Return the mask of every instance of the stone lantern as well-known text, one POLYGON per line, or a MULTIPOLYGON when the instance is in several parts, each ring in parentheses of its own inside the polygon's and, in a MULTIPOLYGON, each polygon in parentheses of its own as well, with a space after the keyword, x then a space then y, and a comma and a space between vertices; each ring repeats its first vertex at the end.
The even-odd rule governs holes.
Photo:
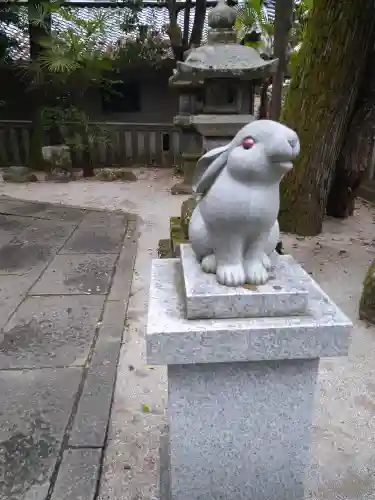
POLYGON ((219 0, 218 4, 209 12, 208 18, 209 30, 207 44, 189 50, 184 61, 177 62, 177 67, 170 79, 170 85, 177 88, 180 94, 179 113, 174 119, 174 124, 182 128, 182 139, 184 170, 184 182, 172 188, 174 193, 191 193, 191 181, 198 158, 206 151, 214 147, 228 143, 243 125, 254 119, 254 87, 259 80, 269 77, 276 69, 278 60, 263 60, 255 49, 238 44, 234 27, 237 12, 223 0, 219 0))

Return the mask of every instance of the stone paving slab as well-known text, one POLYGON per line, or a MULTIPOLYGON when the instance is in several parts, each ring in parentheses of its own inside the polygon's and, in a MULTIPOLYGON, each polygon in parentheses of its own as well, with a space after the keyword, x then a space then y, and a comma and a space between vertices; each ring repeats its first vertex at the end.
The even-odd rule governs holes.
POLYGON ((131 286, 131 273, 134 266, 136 253, 138 236, 136 219, 129 219, 128 232, 118 262, 117 269, 104 311, 102 327, 99 332, 99 337, 85 383, 70 436, 69 444, 73 446, 80 446, 84 444, 99 447, 104 446, 107 436, 111 406, 112 394, 107 387, 115 384, 119 357, 131 286))
MULTIPOLYGON (((31 223, 32 223, 32 219, 26 218, 22 218, 15 216, 5 215, 0 213, 0 230, 8 233, 13 235, 18 234, 24 229, 31 223)), ((1 201, 0 204, 1 206, 1 201)))
POLYGON ((21 276, 7 275, 5 276, 0 276, 0 328, 6 324, 10 317, 26 296, 28 290, 34 282, 27 277, 21 276))
POLYGON ((124 216, 120 217, 115 215, 106 221, 100 222, 98 221, 90 223, 85 219, 64 246, 60 253, 62 254, 77 253, 81 253, 85 254, 90 253, 118 253, 121 249, 122 244, 127 227, 127 223, 124 216))
POLYGON ((137 246, 137 218, 121 212, 108 212, 17 200, 0 196, 0 500, 94 500, 101 468, 102 452, 106 443, 109 418, 137 246))
POLYGON ((15 234, 12 234, 8 232, 3 230, 0 227, 0 247, 7 245, 15 238, 15 234))
POLYGON ((61 247, 76 227, 68 223, 63 223, 57 224, 52 221, 38 220, 33 220, 30 225, 14 237, 10 243, 1 246, 0 251, 0 274, 15 274, 20 275, 29 273, 34 271, 37 278, 52 257, 61 247))
POLYGON ((100 466, 102 450, 98 449, 82 449, 78 450, 65 450, 59 474, 50 500, 86 500, 94 497, 100 472, 100 466))
POLYGON ((0 419, 0 496, 1 500, 21 500, 25 499, 44 500, 48 491, 51 477, 60 451, 62 441, 81 378, 82 369, 75 368, 52 370, 0 371, 0 400, 1 404, 0 419))
POLYGON ((117 302, 107 302, 104 314, 102 326, 99 332, 99 337, 85 383, 70 436, 69 444, 76 447, 83 446, 89 446, 100 447, 104 446, 106 437, 111 405, 112 395, 110 388, 114 385, 115 381, 122 337, 123 328, 119 329, 119 324, 124 325, 126 311, 124 303, 117 302))
POLYGON ((76 222, 81 221, 88 211, 82 208, 68 207, 60 204, 54 205, 48 203, 14 199, 2 196, 0 200, 0 213, 36 218, 55 220, 62 220, 76 222))
POLYGON ((104 255, 100 254, 82 255, 75 254, 73 255, 57 255, 31 291, 32 295, 54 295, 77 294, 107 294, 113 273, 117 257, 115 254, 108 254, 104 255))
POLYGON ((56 296, 28 297, 16 312, 0 334, 0 365, 2 369, 17 368, 36 368, 66 366, 82 366, 86 363, 102 311, 105 296, 94 295, 92 296, 56 296))

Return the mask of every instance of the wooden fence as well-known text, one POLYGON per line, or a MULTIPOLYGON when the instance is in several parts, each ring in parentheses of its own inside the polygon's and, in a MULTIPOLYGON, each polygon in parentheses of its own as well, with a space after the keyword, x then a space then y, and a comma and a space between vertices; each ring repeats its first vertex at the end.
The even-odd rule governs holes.
MULTIPOLYGON (((92 125, 100 131, 100 138, 93 143, 90 153, 94 166, 100 167, 109 166, 160 166, 169 167, 181 164, 180 133, 172 124, 163 124, 108 122, 96 122, 92 125)), ((18 121, 0 120, 0 166, 23 165, 28 165, 30 158, 30 149, 32 125, 30 121, 18 121)))

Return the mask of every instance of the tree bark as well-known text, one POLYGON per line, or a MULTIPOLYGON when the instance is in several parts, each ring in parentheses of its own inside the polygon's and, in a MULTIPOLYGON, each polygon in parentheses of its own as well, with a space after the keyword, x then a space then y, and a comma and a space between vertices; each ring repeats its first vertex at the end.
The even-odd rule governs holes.
POLYGON ((281 204, 279 221, 283 231, 304 235, 315 235, 320 233, 327 203, 328 194, 336 163, 356 99, 364 68, 374 21, 374 0, 347 0, 343 2, 335 0, 315 0, 314 7, 307 28, 306 37, 298 55, 281 120, 299 133, 301 144, 301 152, 295 163, 293 170, 287 175, 281 184, 281 204))
POLYGON ((35 13, 40 5, 47 2, 49 0, 29 0, 28 4, 29 22, 29 34, 30 56, 31 60, 35 60, 39 55, 42 50, 40 43, 41 39, 45 38, 50 35, 51 31, 51 15, 49 14, 45 15, 42 26, 36 24, 31 20, 35 17, 35 13))
POLYGON ((191 34, 190 40, 189 47, 197 47, 201 45, 203 28, 205 19, 206 11, 206 0, 196 0, 195 7, 195 12, 194 21, 191 34))
POLYGON ((183 45, 183 41, 181 29, 177 22, 178 8, 175 0, 168 0, 167 5, 168 5, 169 17, 170 22, 167 31, 170 41, 174 57, 176 61, 181 61, 183 58, 183 54, 184 50, 183 45))
POLYGON ((347 130, 341 151, 336 165, 336 169, 327 204, 327 215, 341 218, 345 218, 353 214, 356 195, 370 163, 374 146, 375 110, 375 27, 373 32, 365 69, 353 115, 347 130))
POLYGON ((282 93, 285 73, 287 66, 287 50, 289 34, 291 27, 294 4, 294 0, 276 1, 275 20, 274 53, 274 57, 279 59, 277 70, 272 79, 272 94, 270 108, 270 118, 274 120, 278 121, 280 117, 282 98, 282 93))

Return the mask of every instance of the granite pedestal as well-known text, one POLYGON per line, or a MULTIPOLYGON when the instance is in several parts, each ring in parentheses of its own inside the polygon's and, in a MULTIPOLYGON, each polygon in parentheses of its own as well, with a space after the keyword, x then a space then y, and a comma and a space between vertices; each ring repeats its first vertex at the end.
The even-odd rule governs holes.
POLYGON ((273 289, 271 283, 264 287, 226 288, 215 284, 214 277, 201 272, 189 245, 181 245, 181 259, 154 260, 152 268, 147 336, 147 363, 168 365, 168 424, 161 441, 161 500, 303 500, 305 475, 310 458, 310 436, 314 406, 314 394, 320 357, 346 356, 352 324, 304 270, 289 256, 275 256, 271 282, 277 283, 273 289))

